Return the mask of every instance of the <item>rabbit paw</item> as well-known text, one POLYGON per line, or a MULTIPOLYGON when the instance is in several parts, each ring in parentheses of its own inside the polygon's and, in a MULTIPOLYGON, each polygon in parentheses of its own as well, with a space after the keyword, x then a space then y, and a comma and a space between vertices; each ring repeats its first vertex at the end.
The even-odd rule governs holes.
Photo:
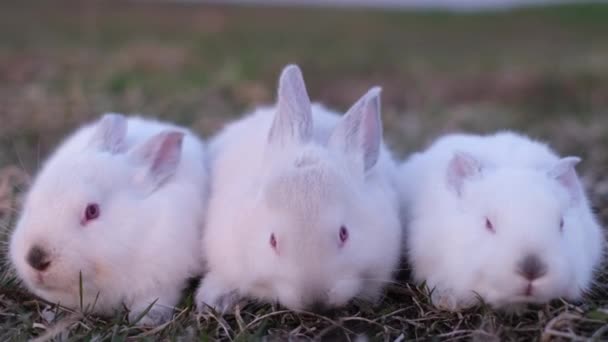
POLYGON ((435 288, 431 294, 431 300, 434 306, 441 310, 447 311, 456 312, 469 308, 475 304, 469 299, 463 298, 458 297, 452 290, 446 289, 442 290, 435 288))
POLYGON ((202 282, 196 294, 196 298, 197 308, 199 312, 204 313, 209 312, 210 308, 222 315, 233 311, 236 304, 241 300, 237 290, 226 290, 227 287, 222 285, 215 277, 211 277, 208 275, 202 282))
POLYGON ((129 314, 129 321, 134 323, 138 326, 143 326, 147 327, 156 326, 160 325, 170 320, 172 315, 172 309, 159 307, 155 304, 144 316, 140 318, 141 314, 148 308, 136 309, 132 310, 129 314))

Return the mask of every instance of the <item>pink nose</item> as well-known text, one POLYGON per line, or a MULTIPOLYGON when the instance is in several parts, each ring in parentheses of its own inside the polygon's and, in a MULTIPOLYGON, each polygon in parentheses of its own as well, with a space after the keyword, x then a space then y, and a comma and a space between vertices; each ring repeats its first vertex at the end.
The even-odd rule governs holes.
POLYGON ((541 260, 538 256, 531 254, 525 257, 518 265, 518 274, 530 281, 540 278, 547 273, 547 266, 541 260))
POLYGON ((51 262, 48 255, 40 246, 34 245, 27 254, 26 259, 29 265, 33 268, 38 271, 42 271, 46 270, 50 266, 51 262))

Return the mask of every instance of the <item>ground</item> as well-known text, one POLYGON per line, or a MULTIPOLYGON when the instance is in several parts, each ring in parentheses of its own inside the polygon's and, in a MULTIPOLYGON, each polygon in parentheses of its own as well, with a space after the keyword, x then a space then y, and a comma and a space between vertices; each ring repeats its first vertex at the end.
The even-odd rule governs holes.
MULTIPOLYGON (((440 134, 457 131, 490 132, 500 129, 516 129, 548 142, 563 155, 578 155, 584 158, 579 170, 602 223, 608 222, 608 178, 604 175, 608 162, 608 5, 574 5, 480 14, 421 13, 314 9, 305 10, 269 8, 223 7, 90 1, 30 3, 5 0, 0 6, 0 212, 3 241, 9 235, 19 208, 19 201, 40 164, 67 132, 104 112, 142 113, 188 125, 206 138, 224 124, 256 106, 273 102, 278 73, 284 65, 293 61, 302 67, 312 98, 342 111, 374 84, 383 86, 383 117, 386 139, 400 158, 425 146, 440 134)), ((298 314, 267 305, 250 304, 228 317, 199 316, 193 312, 191 290, 172 321, 154 330, 132 327, 122 315, 107 319, 70 312, 34 298, 16 282, 8 264, 0 269, 0 341, 38 339, 116 341, 137 338, 172 340, 217 339, 233 340, 302 338, 355 339, 362 335, 374 340, 532 340, 559 340, 608 339, 608 297, 604 288, 607 278, 602 271, 592 294, 582 303, 557 302, 530 308, 521 315, 509 315, 482 306, 462 313, 444 313, 433 308, 425 291, 408 283, 407 266, 377 308, 361 302, 325 316, 298 314)))

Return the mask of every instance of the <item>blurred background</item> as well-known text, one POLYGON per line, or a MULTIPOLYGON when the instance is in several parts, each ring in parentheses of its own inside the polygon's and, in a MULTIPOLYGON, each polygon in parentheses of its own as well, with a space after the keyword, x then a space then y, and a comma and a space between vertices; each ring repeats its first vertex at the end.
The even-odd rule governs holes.
POLYGON ((423 147, 440 134, 457 131, 490 132, 499 129, 517 129, 551 143, 560 153, 580 155, 586 159, 581 169, 587 186, 594 189, 597 201, 608 192, 608 184, 603 175, 608 162, 608 4, 601 2, 565 2, 530 0, 330 0, 126 1, 4 1, 0 2, 0 167, 14 179, 21 169, 32 175, 44 158, 69 131, 107 111, 144 114, 178 122, 208 137, 225 123, 260 105, 274 102, 277 75, 286 63, 297 63, 302 67, 311 98, 343 112, 372 85, 383 86, 383 118, 387 140, 400 157, 423 147))

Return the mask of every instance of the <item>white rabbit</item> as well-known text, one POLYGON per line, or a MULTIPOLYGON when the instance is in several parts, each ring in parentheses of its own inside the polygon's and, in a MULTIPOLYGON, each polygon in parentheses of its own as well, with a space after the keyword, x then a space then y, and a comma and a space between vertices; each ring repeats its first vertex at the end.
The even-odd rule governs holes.
POLYGON ((33 293, 49 301, 77 309, 82 305, 95 313, 108 315, 127 306, 131 320, 151 308, 138 324, 153 325, 169 319, 189 278, 202 275, 201 238, 207 200, 208 181, 204 145, 187 130, 169 124, 137 118, 127 118, 118 114, 106 114, 98 121, 81 128, 65 141, 47 161, 37 176, 27 196, 22 213, 10 242, 10 258, 20 278, 33 293))
POLYGON ((384 284, 391 280, 400 257, 401 232, 396 185, 396 165, 382 143, 379 88, 373 88, 342 117, 317 105, 311 106, 300 70, 292 64, 284 69, 279 81, 277 107, 260 109, 243 119, 229 125, 210 143, 211 191, 207 228, 203 236, 203 248, 209 272, 203 279, 196 296, 197 305, 202 312, 210 306, 222 313, 231 310, 237 301, 247 297, 269 302, 277 302, 291 309, 317 309, 341 306, 354 298, 378 299, 384 284))
POLYGON ((432 291, 432 301, 438 307, 449 310, 458 310, 475 305, 480 297, 487 303, 498 308, 515 309, 527 303, 541 303, 560 297, 577 300, 590 288, 595 270, 601 262, 604 245, 604 235, 593 215, 574 167, 581 160, 576 157, 560 158, 546 145, 514 133, 502 132, 490 136, 452 135, 441 138, 424 152, 413 155, 400 169, 401 189, 408 210, 407 237, 407 256, 413 267, 414 280, 425 283, 432 291))

